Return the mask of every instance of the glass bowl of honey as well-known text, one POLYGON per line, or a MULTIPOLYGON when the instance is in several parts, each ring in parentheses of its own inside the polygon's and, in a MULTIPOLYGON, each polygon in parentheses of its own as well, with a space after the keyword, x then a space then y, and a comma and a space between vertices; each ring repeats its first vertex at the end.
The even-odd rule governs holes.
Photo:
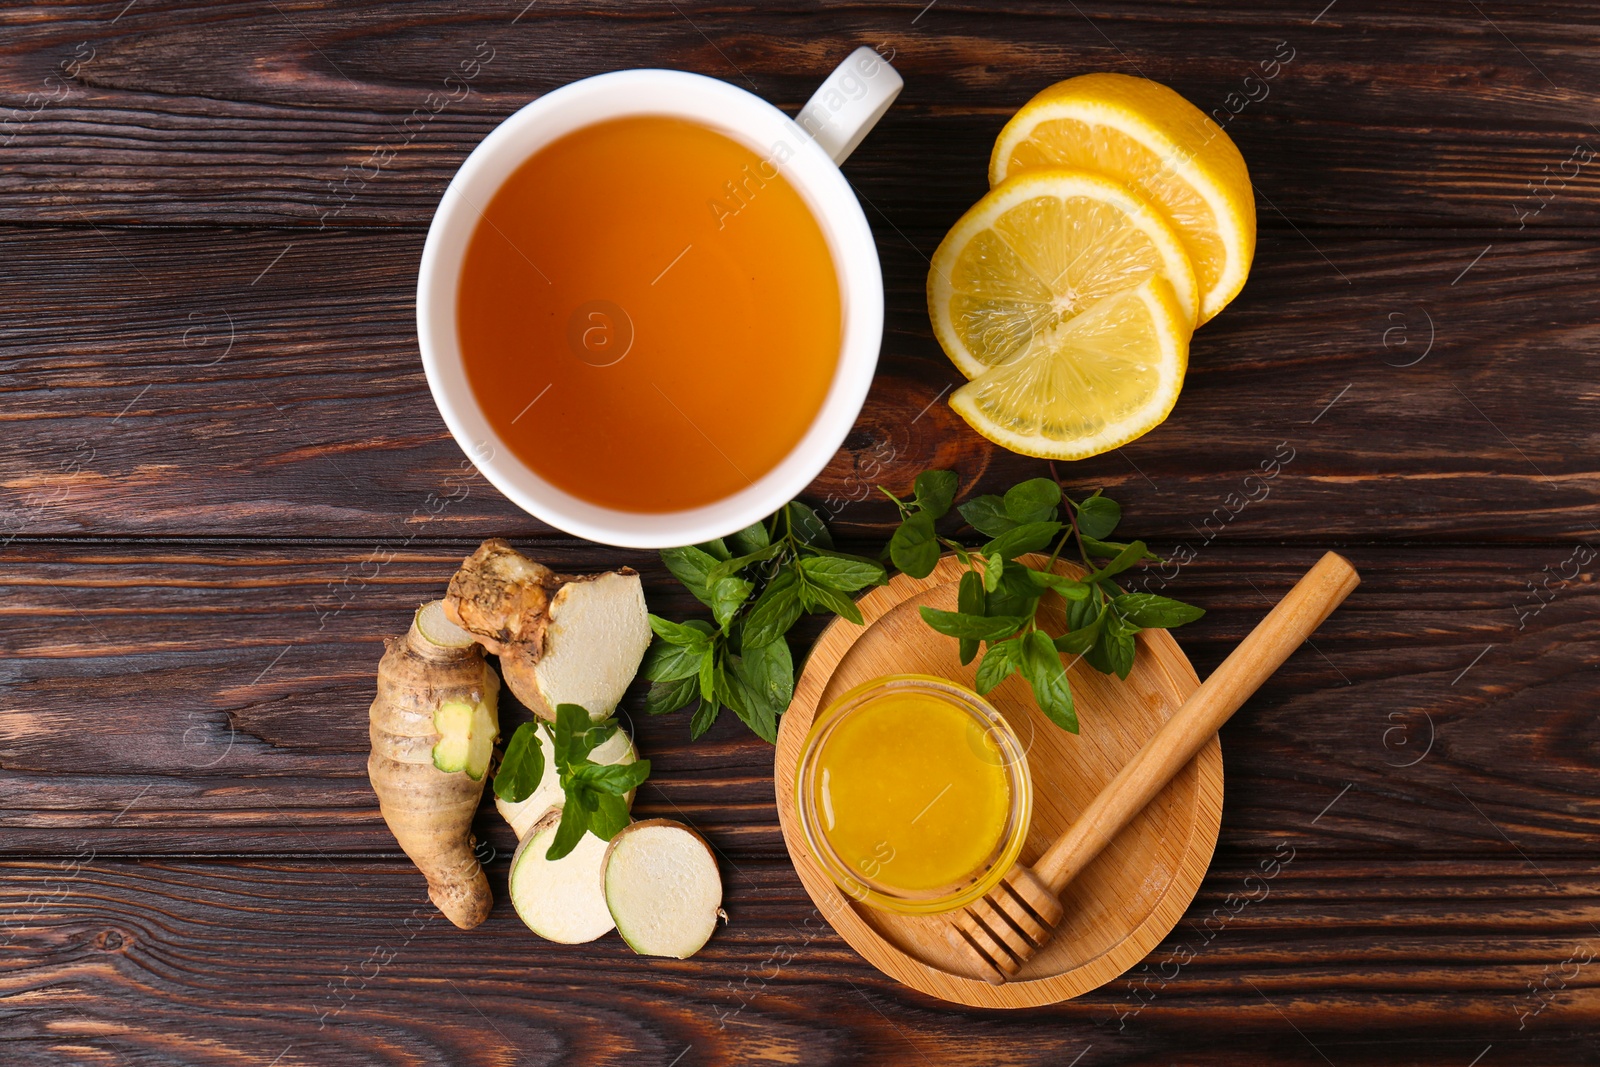
POLYGON ((956 910, 986 894, 1018 860, 1029 826, 1034 795, 1025 749, 1006 720, 981 696, 950 680, 927 675, 903 674, 881 677, 844 693, 816 719, 801 750, 796 773, 797 814, 809 849, 847 897, 880 909, 909 914, 928 914, 956 910))

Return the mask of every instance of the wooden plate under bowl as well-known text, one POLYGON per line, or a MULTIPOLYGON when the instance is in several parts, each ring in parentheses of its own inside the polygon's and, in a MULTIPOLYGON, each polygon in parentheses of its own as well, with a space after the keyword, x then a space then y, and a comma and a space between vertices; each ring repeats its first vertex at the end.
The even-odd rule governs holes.
MULTIPOLYGON (((847 900, 809 851, 796 812, 794 776, 801 748, 816 715, 849 689, 888 673, 926 673, 973 686, 977 663, 960 665, 956 641, 933 632, 917 614, 921 605, 954 611, 962 565, 950 555, 924 580, 899 575, 859 600, 863 626, 837 619, 824 631, 805 664, 793 702, 781 719, 776 755, 776 798, 786 845, 807 892, 839 934, 883 973, 930 996, 971 1006, 1005 1008, 1040 1006, 1072 998, 1108 982, 1145 957, 1174 928, 1198 890, 1216 845, 1224 787, 1220 746, 1216 737, 1070 886, 1061 898, 1066 913, 1050 943, 1008 984, 993 986, 944 939, 945 917, 896 915, 847 900)), ((1082 732, 1075 737, 1051 723, 1037 708, 1026 683, 1014 675, 987 696, 1027 746, 1034 787, 1033 818, 1021 861, 1031 864, 1200 683, 1191 665, 1167 631, 1141 631, 1135 666, 1125 682, 1078 663, 1068 669, 1082 732)), ((1052 635, 1065 630, 1061 600, 1051 595, 1040 609, 1039 622, 1052 635)), ((1057 571, 1076 575, 1082 569, 1059 561, 1057 571)))

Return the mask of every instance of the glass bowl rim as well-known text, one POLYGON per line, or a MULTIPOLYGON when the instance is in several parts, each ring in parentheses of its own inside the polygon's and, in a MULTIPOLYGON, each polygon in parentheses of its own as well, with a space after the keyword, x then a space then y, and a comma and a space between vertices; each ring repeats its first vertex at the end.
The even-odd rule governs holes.
POLYGON ((956 910, 988 894, 1019 859, 1031 822, 1034 789, 1026 751, 1012 726, 990 702, 970 688, 951 679, 923 673, 886 674, 854 686, 830 703, 811 724, 797 758, 794 782, 796 811, 803 836, 812 855, 847 899, 862 902, 881 910, 906 914, 937 914, 956 910), (832 848, 820 826, 808 786, 814 773, 815 760, 831 730, 879 691, 886 690, 895 683, 914 683, 910 687, 932 692, 991 729, 1011 757, 1004 761, 1011 800, 1005 830, 995 853, 981 872, 954 892, 935 897, 896 894, 877 887, 856 876, 832 848))

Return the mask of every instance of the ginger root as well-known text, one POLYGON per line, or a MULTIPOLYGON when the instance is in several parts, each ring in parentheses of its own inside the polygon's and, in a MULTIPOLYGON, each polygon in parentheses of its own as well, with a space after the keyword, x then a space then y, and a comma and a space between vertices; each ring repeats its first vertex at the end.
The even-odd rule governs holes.
POLYGON ((523 556, 501 538, 485 540, 471 557, 466 558, 450 582, 443 607, 450 620, 468 632, 491 654, 503 656, 518 646, 542 647, 551 598, 564 581, 548 568, 523 556))
POLYGON ((502 539, 486 540, 453 577, 443 604, 445 615, 498 657, 505 682, 518 699, 542 719, 554 721, 559 703, 584 706, 596 722, 611 716, 633 678, 652 637, 640 577, 630 568, 587 576, 562 576, 520 554, 502 539))
POLYGON ((367 770, 383 816, 398 843, 427 880, 431 902, 457 927, 470 930, 487 918, 493 903, 488 881, 474 853, 470 827, 483 793, 489 760, 498 729, 497 703, 499 683, 473 636, 450 622, 437 600, 419 609, 406 636, 388 640, 378 671, 377 695, 369 711, 371 749, 367 770))

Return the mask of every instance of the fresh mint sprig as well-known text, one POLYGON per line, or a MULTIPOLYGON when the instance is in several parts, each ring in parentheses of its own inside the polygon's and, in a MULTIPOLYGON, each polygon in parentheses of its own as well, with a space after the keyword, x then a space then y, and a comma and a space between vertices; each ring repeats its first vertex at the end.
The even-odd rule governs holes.
MULTIPOLYGON (((1202 617, 1201 609, 1155 594, 1123 593, 1112 580, 1143 560, 1160 560, 1142 541, 1109 541, 1121 520, 1121 506, 1098 491, 1080 502, 1069 499, 1053 479, 1034 478, 1013 486, 1005 494, 977 496, 957 509, 968 525, 989 540, 975 548, 940 534, 935 525, 950 512, 959 488, 956 473, 936 469, 917 475, 909 500, 880 487, 902 516, 882 555, 901 571, 917 579, 930 574, 947 549, 967 568, 958 585, 957 611, 918 608, 933 630, 959 640, 961 663, 970 663, 983 647, 976 688, 985 695, 1014 673, 1028 681, 1043 712, 1062 728, 1077 733, 1078 721, 1062 654, 1081 657, 1098 670, 1125 678, 1132 668, 1140 629, 1175 627, 1202 617), (1055 639, 1038 627, 1037 609, 1046 591, 1066 600, 1068 631, 1055 639), (1088 573, 1078 580, 1054 573, 1054 565, 1070 544, 1088 573), (1044 568, 1024 566, 1019 557, 1051 549, 1044 568)), ((826 526, 813 510, 795 500, 766 521, 715 542, 663 551, 660 556, 673 575, 710 610, 713 618, 676 622, 650 615, 655 638, 641 670, 650 683, 646 712, 662 715, 695 704, 690 733, 698 739, 726 706, 769 744, 776 740, 777 719, 793 697, 794 665, 785 636, 803 613, 832 612, 859 624, 862 620, 851 595, 887 580, 880 562, 835 550, 826 526)))
POLYGON ((1125 679, 1131 670, 1137 647, 1135 636, 1141 629, 1170 628, 1201 618, 1202 609, 1155 594, 1120 592, 1113 579, 1144 559, 1159 560, 1140 540, 1124 543, 1107 540, 1121 521, 1120 505, 1098 492, 1079 502, 1065 496, 1056 480, 1037 477, 1014 486, 1003 495, 981 495, 959 506, 959 513, 974 530, 990 539, 975 549, 937 534, 933 522, 947 512, 956 492, 956 475, 947 471, 928 471, 917 477, 911 502, 882 489, 899 507, 903 519, 890 541, 889 556, 899 569, 914 577, 926 577, 938 563, 942 547, 953 551, 968 570, 960 578, 956 612, 918 608, 930 628, 960 641, 961 663, 970 663, 982 645, 987 646, 976 677, 977 690, 984 695, 1016 672, 1028 682, 1042 711, 1056 724, 1075 734, 1079 726, 1062 654, 1079 656, 1096 669, 1125 679), (1068 632, 1053 639, 1037 625, 1037 608, 1046 590, 1065 599, 1068 632), (1056 574, 1053 566, 1071 543, 1087 572, 1080 580, 1056 574), (1019 562, 1017 558, 1053 546, 1048 562, 1038 569, 1019 562))
POLYGON ((495 795, 513 804, 528 799, 545 774, 545 755, 536 732, 542 728, 550 739, 553 758, 565 796, 561 821, 545 858, 556 861, 570 853, 587 831, 608 842, 631 821, 625 796, 649 778, 650 760, 638 760, 630 764, 599 765, 588 758, 593 750, 611 738, 619 727, 613 718, 594 723, 586 709, 578 705, 559 704, 555 723, 522 723, 513 734, 494 780, 495 795))
POLYGON ((795 500, 769 518, 728 537, 699 545, 665 550, 659 554, 669 571, 712 612, 712 618, 674 622, 652 614, 649 621, 656 638, 646 655, 641 671, 652 683, 645 702, 648 714, 665 714, 696 704, 691 720, 691 737, 698 738, 714 723, 724 707, 730 708, 752 731, 770 743, 776 742, 777 718, 793 698, 794 666, 786 635, 803 614, 831 612, 858 624, 863 620, 850 595, 886 580, 885 567, 873 560, 835 550, 826 526, 815 511, 795 500))

